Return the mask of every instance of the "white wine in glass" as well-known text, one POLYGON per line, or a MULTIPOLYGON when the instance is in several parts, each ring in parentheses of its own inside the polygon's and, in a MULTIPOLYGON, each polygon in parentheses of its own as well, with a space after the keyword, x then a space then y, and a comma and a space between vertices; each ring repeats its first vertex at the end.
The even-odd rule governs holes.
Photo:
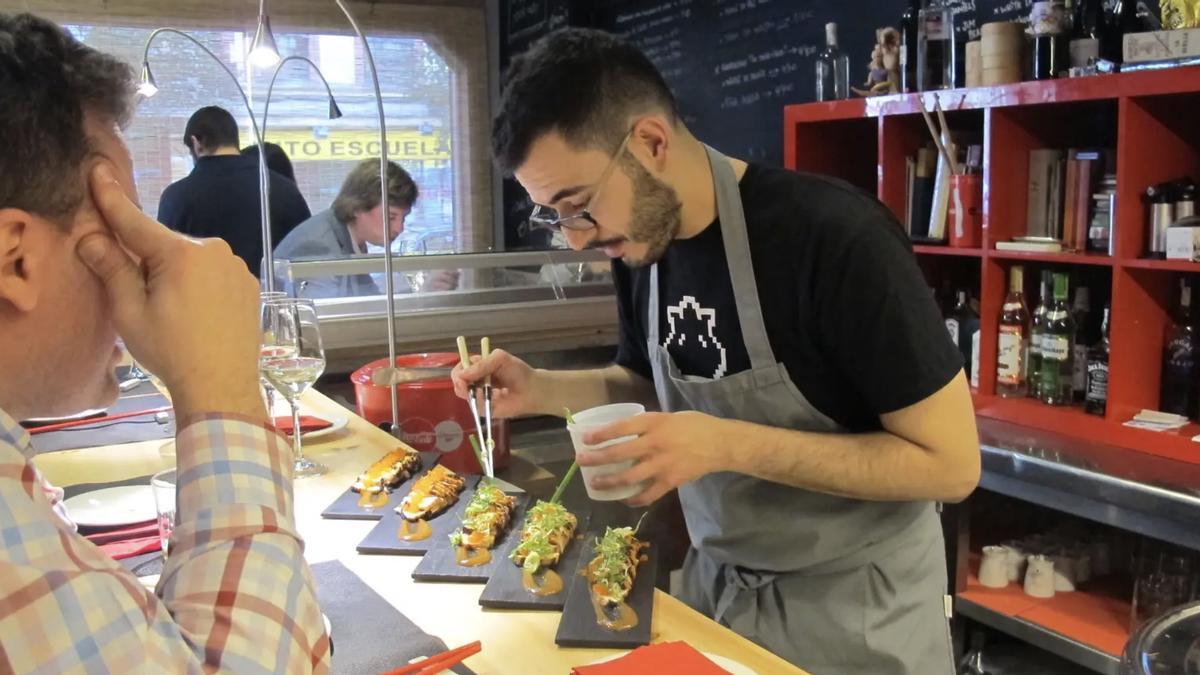
POLYGON ((327 471, 326 467, 305 457, 303 453, 299 408, 299 398, 324 372, 325 360, 315 308, 310 299, 270 298, 262 302, 262 328, 263 342, 260 353, 260 374, 273 388, 287 400, 291 408, 293 421, 294 475, 299 478, 321 475, 327 471))

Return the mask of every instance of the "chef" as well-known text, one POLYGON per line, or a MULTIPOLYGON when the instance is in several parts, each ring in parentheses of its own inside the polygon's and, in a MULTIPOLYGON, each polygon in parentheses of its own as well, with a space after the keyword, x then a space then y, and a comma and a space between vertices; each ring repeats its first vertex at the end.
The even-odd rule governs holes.
MULTIPOLYGON (((594 481, 597 488, 646 485, 630 504, 642 507, 677 489, 691 543, 678 596, 696 609, 812 673, 938 675, 954 673, 944 599, 947 588, 944 546, 935 504, 964 499, 978 483, 980 459, 972 406, 959 352, 948 340, 938 311, 898 223, 876 199, 838 180, 757 165, 724 156, 690 134, 662 77, 640 51, 603 32, 569 28, 546 37, 512 62, 494 129, 494 155, 536 203, 530 222, 563 232, 572 248, 601 248, 612 260, 621 329, 615 365, 582 371, 537 370, 502 350, 453 374, 458 395, 491 374, 497 415, 554 414, 620 401, 641 401, 660 410, 614 424, 586 439, 593 444, 633 435, 637 439, 578 455, 583 466, 637 460, 631 469, 594 481)), ((756 124, 731 112, 729 124, 756 124)))

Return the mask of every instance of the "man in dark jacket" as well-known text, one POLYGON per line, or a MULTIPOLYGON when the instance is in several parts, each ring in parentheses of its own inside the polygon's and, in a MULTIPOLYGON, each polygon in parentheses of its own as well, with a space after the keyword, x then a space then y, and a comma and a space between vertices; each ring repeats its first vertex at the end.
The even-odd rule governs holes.
MULTIPOLYGON (((221 107, 209 106, 195 112, 185 127, 184 142, 194 160, 194 168, 188 176, 168 186, 160 199, 158 220, 174 230, 195 237, 217 237, 224 239, 255 275, 259 274, 263 256, 258 165, 258 157, 243 157, 240 153, 238 126, 232 115, 221 107)), ((273 172, 269 172, 272 241, 279 241, 297 225, 312 216, 295 183, 273 172)))

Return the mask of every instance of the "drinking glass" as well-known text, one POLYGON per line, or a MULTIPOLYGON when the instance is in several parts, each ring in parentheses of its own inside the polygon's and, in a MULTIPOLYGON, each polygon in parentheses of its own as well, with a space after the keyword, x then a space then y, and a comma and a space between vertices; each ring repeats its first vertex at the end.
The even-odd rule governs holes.
MULTIPOLYGON (((410 238, 400 240, 398 253, 402 256, 421 256, 426 255, 427 251, 426 245, 423 239, 415 239, 410 238)), ((427 275, 427 271, 423 270, 414 270, 403 274, 413 294, 420 292, 426 283, 427 275)))
POLYGON ((176 496, 177 474, 175 469, 160 471, 151 477, 151 485, 156 507, 158 529, 161 542, 161 548, 164 559, 169 555, 169 540, 174 528, 176 515, 176 496))
POLYGON ((265 300, 262 305, 262 327, 263 343, 260 353, 260 373, 288 402, 291 408, 293 420, 294 476, 300 478, 320 475, 328 471, 325 466, 303 456, 299 398, 319 377, 325 369, 325 360, 316 312, 312 301, 306 299, 276 298, 265 300))

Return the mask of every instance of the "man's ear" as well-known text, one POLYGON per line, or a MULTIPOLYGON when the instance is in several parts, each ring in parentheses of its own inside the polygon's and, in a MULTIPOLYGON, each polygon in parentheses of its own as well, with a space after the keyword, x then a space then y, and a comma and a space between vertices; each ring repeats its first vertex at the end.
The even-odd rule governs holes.
POLYGON ((0 302, 7 302, 22 312, 30 312, 36 307, 45 266, 44 262, 48 244, 44 228, 49 224, 22 209, 0 209, 0 302))
POLYGON ((635 121, 632 128, 631 149, 635 155, 639 155, 648 166, 660 172, 665 171, 668 151, 672 148, 673 134, 673 128, 662 115, 647 115, 635 121))

